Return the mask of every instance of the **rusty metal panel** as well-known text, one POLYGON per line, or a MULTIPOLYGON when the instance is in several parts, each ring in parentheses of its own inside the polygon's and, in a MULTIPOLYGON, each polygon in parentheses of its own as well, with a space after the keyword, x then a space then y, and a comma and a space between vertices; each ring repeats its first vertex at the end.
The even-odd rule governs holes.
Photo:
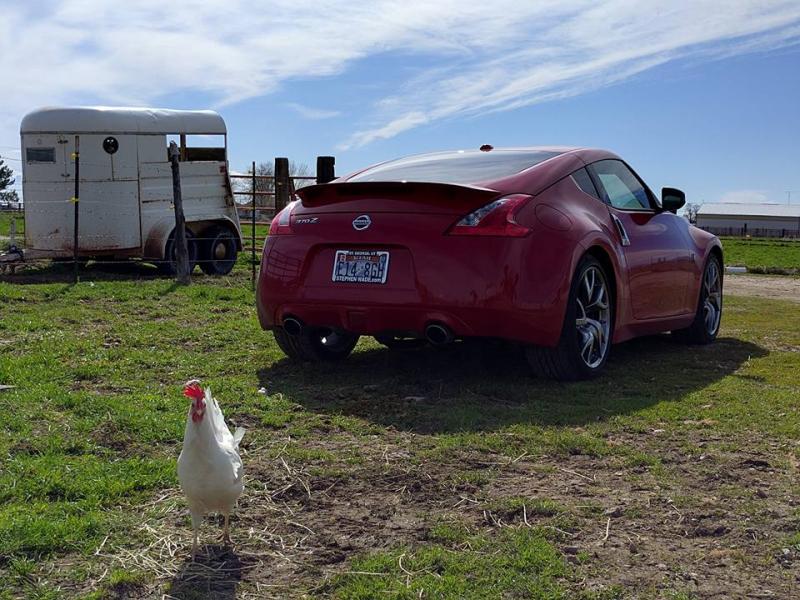
POLYGON ((128 249, 141 247, 138 193, 137 181, 90 182, 82 181, 81 186, 79 239, 81 252, 90 252, 98 250, 128 249))

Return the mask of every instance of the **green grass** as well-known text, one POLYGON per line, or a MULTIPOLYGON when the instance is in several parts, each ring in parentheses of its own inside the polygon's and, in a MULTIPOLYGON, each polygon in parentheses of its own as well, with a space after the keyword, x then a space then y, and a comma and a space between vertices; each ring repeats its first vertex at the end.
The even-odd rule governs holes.
POLYGON ((752 270, 776 269, 791 270, 800 270, 800 240, 787 241, 779 240, 759 239, 747 240, 739 238, 725 238, 722 240, 726 265, 747 267, 752 270))
MULTIPOLYGON (((596 381, 566 385, 530 378, 518 353, 500 348, 461 344, 448 349, 393 353, 366 339, 342 365, 297 366, 284 360, 270 335, 259 330, 249 284, 243 274, 219 279, 197 277, 191 287, 177 287, 169 280, 86 281, 104 272, 88 270, 80 284, 0 284, 0 383, 17 387, 0 393, 0 587, 33 594, 23 572, 41 573, 67 556, 73 568, 116 568, 93 554, 107 537, 109 547, 137 549, 142 505, 176 486, 174 466, 183 433, 186 408, 180 384, 195 376, 212 386, 230 421, 247 424, 251 456, 290 463, 320 477, 357 478, 375 470, 375 448, 400 444, 404 465, 452 470, 445 485, 461 489, 491 489, 496 472, 460 462, 466 455, 497 461, 582 458, 614 461, 626 476, 678 477, 662 464, 661 454, 675 448, 659 448, 652 430, 666 430, 676 440, 713 428, 718 443, 768 452, 779 443, 796 456, 795 441, 800 438, 797 373, 800 365, 800 311, 795 303, 728 297, 721 339, 707 347, 682 347, 661 336, 616 346, 606 375, 596 381), (618 443, 639 437, 648 443, 618 443)), ((554 541, 537 528, 490 531, 439 527, 427 540, 348 557, 347 571, 373 572, 379 575, 341 575, 329 582, 328 593, 344 598, 393 597, 456 597, 570 597, 577 567, 565 563, 554 541)), ((595 514, 544 498, 517 495, 489 498, 485 504, 519 526, 523 504, 529 519, 565 519, 574 514, 595 514)), ((687 442, 686 454, 702 452, 687 442)))
POLYGON ((0 253, 8 248, 10 242, 6 238, 10 237, 10 226, 12 219, 16 221, 16 244, 22 245, 24 238, 24 220, 21 212, 0 211, 0 253))
MULTIPOLYGON (((446 599, 510 598, 555 599, 569 597, 561 582, 567 575, 568 571, 564 560, 540 530, 526 529, 507 529, 497 536, 463 535, 445 535, 446 544, 433 543, 418 549, 405 548, 358 558, 352 562, 353 573, 334 579, 329 591, 337 598, 352 600, 369 600, 379 597, 388 597, 412 600, 422 596, 446 599)), ((434 532, 434 538, 441 535, 434 532)))
POLYGON ((18 211, 0 211, 0 236, 8 236, 10 231, 10 224, 12 219, 16 220, 16 229, 18 234, 24 234, 24 222, 23 213, 18 211))

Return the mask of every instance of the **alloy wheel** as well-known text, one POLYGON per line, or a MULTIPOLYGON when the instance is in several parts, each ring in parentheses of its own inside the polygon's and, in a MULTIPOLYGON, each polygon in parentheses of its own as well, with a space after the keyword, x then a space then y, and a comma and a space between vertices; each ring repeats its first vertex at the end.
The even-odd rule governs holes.
POLYGON ((703 317, 706 330, 709 335, 715 335, 719 327, 721 318, 722 308, 721 280, 719 267, 716 261, 710 259, 705 272, 703 282, 705 297, 703 307, 703 317))
POLYGON ((576 296, 576 319, 575 324, 579 350, 581 358, 587 367, 594 369, 601 365, 606 355, 610 340, 611 312, 608 288, 605 277, 601 269, 593 265, 585 270, 578 285, 576 296))

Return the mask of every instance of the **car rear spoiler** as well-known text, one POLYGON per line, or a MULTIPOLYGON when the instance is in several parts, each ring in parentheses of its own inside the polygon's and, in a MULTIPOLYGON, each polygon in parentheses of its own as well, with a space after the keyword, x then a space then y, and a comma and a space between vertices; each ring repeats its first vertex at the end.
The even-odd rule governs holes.
POLYGON ((500 192, 496 190, 467 185, 443 183, 387 181, 388 182, 351 182, 331 183, 308 186, 297 190, 296 194, 302 201, 303 206, 313 208, 368 198, 397 200, 422 204, 445 206, 449 209, 471 209, 482 206, 497 196, 500 192))

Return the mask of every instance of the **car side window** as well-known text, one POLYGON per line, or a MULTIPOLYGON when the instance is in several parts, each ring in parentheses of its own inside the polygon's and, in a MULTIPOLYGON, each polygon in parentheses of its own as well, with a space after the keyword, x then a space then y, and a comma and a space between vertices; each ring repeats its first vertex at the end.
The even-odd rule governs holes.
POLYGON ((648 210, 652 209, 647 190, 638 179, 625 164, 617 160, 602 160, 591 165, 601 186, 606 201, 614 207, 623 210, 648 210))
POLYGON ((581 168, 571 174, 571 177, 577 186, 585 193, 601 200, 600 196, 588 172, 585 168, 581 168))

